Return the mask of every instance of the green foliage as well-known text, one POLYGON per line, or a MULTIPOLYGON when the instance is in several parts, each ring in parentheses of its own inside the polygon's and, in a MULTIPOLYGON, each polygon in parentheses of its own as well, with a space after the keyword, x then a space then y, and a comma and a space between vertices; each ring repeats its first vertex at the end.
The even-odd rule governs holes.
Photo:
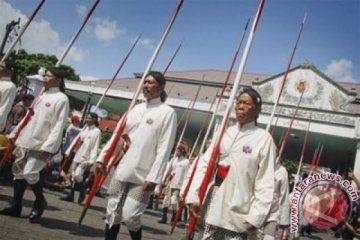
POLYGON ((111 138, 112 134, 111 132, 104 131, 103 133, 102 131, 101 140, 101 145, 106 144, 109 140, 111 138))
POLYGON ((289 178, 289 182, 290 184, 294 183, 294 177, 292 177, 292 174, 296 174, 298 168, 299 162, 294 160, 284 159, 281 162, 282 165, 287 169, 289 178))
MULTIPOLYGON (((37 74, 39 69, 42 67, 46 69, 50 67, 55 66, 58 60, 55 55, 48 55, 40 53, 32 54, 28 54, 24 49, 20 49, 16 55, 16 51, 12 51, 9 57, 11 59, 16 60, 18 77, 21 79, 27 77, 25 76, 33 75, 37 74)), ((80 81, 80 77, 76 73, 74 69, 70 66, 61 64, 61 66, 67 71, 68 75, 67 80, 80 81)))

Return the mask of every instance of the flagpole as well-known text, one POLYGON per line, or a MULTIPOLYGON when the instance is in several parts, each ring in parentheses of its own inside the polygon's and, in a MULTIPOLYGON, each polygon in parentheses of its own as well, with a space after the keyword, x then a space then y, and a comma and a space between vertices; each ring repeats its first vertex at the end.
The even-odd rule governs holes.
POLYGON ((34 11, 33 11, 32 15, 31 15, 26 23, 22 28, 18 35, 12 43, 3 57, 2 56, 1 62, 5 61, 10 54, 11 51, 15 46, 21 38, 23 34, 30 24, 42 6, 44 4, 45 0, 41 0, 34 11))
MULTIPOLYGON (((215 143, 205 175, 200 188, 199 195, 200 206, 204 199, 207 188, 215 167, 220 148, 220 144, 226 128, 229 120, 230 112, 232 108, 236 93, 238 89, 240 82, 246 63, 246 61, 250 52, 251 45, 253 40, 260 17, 265 1, 266 0, 260 0, 259 4, 253 25, 250 33, 248 39, 241 61, 238 72, 235 79, 234 83, 228 102, 225 113, 224 112, 224 117, 220 126, 220 130, 217 135, 215 139, 215 143)), ((189 221, 188 229, 188 233, 191 234, 194 230, 197 218, 191 217, 189 221)))
MULTIPOLYGON (((139 95, 144 82, 147 75, 150 71, 168 34, 179 12, 184 0, 179 0, 172 16, 166 27, 164 32, 144 72, 136 90, 127 110, 117 125, 114 133, 114 137, 106 154, 103 162, 103 166, 107 166, 108 162, 112 155, 116 145, 120 138, 125 127, 128 113, 134 106, 139 95)), ((79 228, 83 219, 91 202, 94 195, 96 191, 102 175, 101 170, 97 174, 93 184, 85 202, 84 207, 79 219, 78 224, 79 228)))
POLYGON ((294 57, 301 34, 302 33, 305 22, 307 15, 307 13, 305 13, 300 29, 297 36, 296 42, 289 59, 285 73, 284 73, 280 89, 278 94, 277 99, 273 107, 272 113, 271 114, 270 119, 267 126, 266 131, 269 131, 273 118, 275 114, 276 109, 282 94, 283 89, 285 85, 291 64, 294 57))
POLYGON ((136 39, 132 46, 125 57, 122 61, 117 69, 114 74, 109 84, 105 90, 101 97, 97 103, 94 111, 97 111, 104 98, 106 95, 106 94, 112 85, 116 78, 119 73, 129 57, 135 47, 140 39, 142 35, 142 32, 136 39))

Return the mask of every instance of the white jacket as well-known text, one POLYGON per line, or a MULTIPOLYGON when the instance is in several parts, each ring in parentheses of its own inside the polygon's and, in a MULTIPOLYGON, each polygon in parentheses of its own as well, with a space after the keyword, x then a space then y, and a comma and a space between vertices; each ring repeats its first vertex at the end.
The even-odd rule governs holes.
POLYGON ((99 128, 94 125, 88 127, 79 133, 80 135, 81 142, 82 142, 80 146, 76 152, 74 159, 74 162, 81 163, 86 162, 90 164, 91 164, 95 163, 100 142, 101 138, 101 132, 99 128))
MULTIPOLYGON (((258 228, 264 223, 269 212, 273 197, 274 191, 274 175, 275 147, 271 135, 266 131, 254 125, 254 121, 245 125, 241 128, 237 125, 230 127, 225 131, 220 148, 220 156, 229 157, 231 162, 227 176, 219 187, 217 191, 214 195, 209 207, 207 216, 206 223, 233 231, 238 232, 243 232, 246 230, 244 225, 245 221, 258 228)), ((208 163, 213 148, 213 144, 200 159, 186 201, 188 203, 199 203, 199 191, 208 163)))
POLYGON ((16 95, 16 86, 12 83, 10 79, 5 79, 5 78, 0 80, 0 133, 5 128, 7 117, 13 105, 16 95))
MULTIPOLYGON (((69 102, 67 96, 56 87, 47 90, 38 100, 34 107, 34 114, 28 123, 21 132, 15 143, 16 146, 22 147, 30 150, 43 151, 51 153, 55 153, 59 150, 62 139, 62 134, 69 112, 69 102)), ((13 133, 15 133, 18 129, 17 127, 13 133)), ((18 126, 22 125, 20 122, 18 126)))
MULTIPOLYGON (((176 113, 174 109, 163 103, 157 98, 150 101, 136 105, 128 114, 126 125, 123 134, 129 134, 131 140, 131 144, 128 150, 119 163, 115 175, 118 180, 125 182, 129 182, 137 184, 142 184, 146 181, 153 182, 159 185, 165 170, 167 161, 174 143, 176 130, 176 113)), ((112 137, 103 149, 96 162, 103 162, 105 156, 115 135, 115 132, 112 137)))

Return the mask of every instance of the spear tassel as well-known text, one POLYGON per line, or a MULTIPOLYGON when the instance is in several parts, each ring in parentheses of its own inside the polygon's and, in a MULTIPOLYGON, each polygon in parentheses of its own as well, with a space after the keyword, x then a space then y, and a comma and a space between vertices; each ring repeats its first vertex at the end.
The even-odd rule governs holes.
MULTIPOLYGON (((139 95, 144 81, 146 76, 150 70, 153 65, 158 54, 176 18, 184 1, 185 0, 179 0, 174 12, 170 20, 167 25, 165 30, 159 42, 157 47, 154 52, 143 75, 136 91, 129 106, 127 111, 124 114, 120 121, 119 121, 115 130, 115 135, 109 149, 105 155, 103 165, 107 166, 109 160, 114 151, 116 144, 119 140, 125 127, 127 118, 128 111, 132 109, 134 106, 139 95)), ((97 189, 97 187, 101 179, 102 174, 100 170, 96 175, 96 177, 92 186, 90 192, 87 197, 84 207, 78 222, 78 227, 80 227, 83 219, 89 207, 93 197, 97 189)))
MULTIPOLYGON (((212 152, 207 170, 206 171, 202 184, 200 188, 199 195, 200 204, 202 204, 209 182, 215 167, 220 148, 220 144, 226 128, 229 118, 230 114, 230 110, 232 106, 235 99, 235 95, 239 86, 241 77, 243 73, 252 42, 260 17, 265 1, 266 0, 260 0, 255 19, 253 23, 252 29, 249 35, 247 43, 244 51, 236 78, 229 98, 227 106, 222 123, 220 127, 220 130, 217 135, 215 139, 215 146, 212 152)), ((195 228, 196 220, 193 216, 189 219, 188 232, 191 234, 195 228)))

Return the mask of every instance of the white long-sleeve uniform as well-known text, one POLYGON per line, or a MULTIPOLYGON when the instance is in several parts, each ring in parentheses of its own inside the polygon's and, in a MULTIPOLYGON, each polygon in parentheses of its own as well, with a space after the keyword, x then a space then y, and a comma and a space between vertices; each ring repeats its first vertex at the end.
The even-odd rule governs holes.
POLYGON ((290 223, 289 191, 288 176, 287 170, 279 163, 275 163, 275 188, 273 201, 267 222, 275 221, 281 225, 289 225, 290 223))
POLYGON ((169 183, 171 189, 179 189, 181 188, 183 184, 190 165, 188 159, 182 156, 178 157, 175 157, 174 161, 172 163, 171 169, 172 167, 171 175, 172 177, 169 183))
MULTIPOLYGON (((123 134, 128 133, 131 139, 131 144, 128 150, 118 165, 115 175, 116 179, 123 182, 128 182, 138 184, 143 184, 145 180, 159 184, 163 176, 166 167, 166 163, 169 157, 171 149, 174 143, 176 130, 176 114, 175 110, 160 101, 160 97, 147 102, 136 105, 128 114, 126 125, 123 134)), ((111 138, 103 149, 96 162, 103 162, 104 158, 112 140, 111 138)))
POLYGON ((14 100, 16 96, 16 86, 12 83, 10 79, 5 78, 0 80, 0 133, 5 127, 7 117, 12 107, 14 100))
POLYGON ((79 163, 83 163, 85 162, 91 164, 95 163, 100 142, 101 136, 101 132, 99 128, 94 125, 91 126, 86 128, 84 131, 80 132, 80 138, 82 142, 76 153, 74 158, 74 162, 79 163))
MULTIPOLYGON (((245 125, 241 128, 237 125, 230 127, 225 131, 220 148, 220 156, 228 156, 231 162, 229 171, 226 177, 214 195, 207 214, 206 223, 215 226, 240 233, 245 231, 244 223, 247 222, 258 228, 264 223, 269 212, 274 192, 274 176, 275 146, 272 138, 270 134, 264 130, 255 126, 254 121, 245 125)), ((210 146, 208 150, 200 159, 194 179, 186 199, 187 203, 199 203, 199 191, 202 180, 207 168, 213 146, 210 146)))
MULTIPOLYGON (((30 150, 43 151, 51 153, 56 153, 59 149, 62 139, 62 134, 69 112, 69 101, 65 94, 60 91, 57 87, 49 89, 43 94, 35 105, 34 110, 34 114, 28 123, 24 128, 16 141, 15 146, 22 147, 30 150)), ((17 132, 17 128, 13 131, 17 132)))

